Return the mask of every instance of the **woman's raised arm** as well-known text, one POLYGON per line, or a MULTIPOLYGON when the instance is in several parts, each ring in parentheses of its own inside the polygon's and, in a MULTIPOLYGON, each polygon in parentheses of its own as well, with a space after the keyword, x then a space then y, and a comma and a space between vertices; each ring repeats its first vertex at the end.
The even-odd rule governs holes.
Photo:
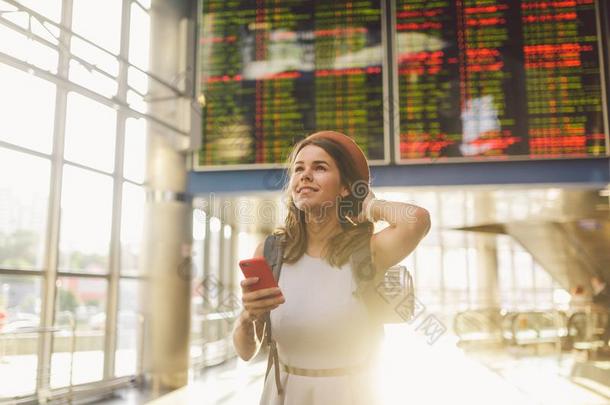
POLYGON ((426 209, 412 204, 382 200, 367 197, 363 210, 368 219, 374 221, 382 220, 389 223, 388 227, 374 234, 371 239, 371 251, 373 263, 377 269, 385 269, 397 264, 413 251, 430 230, 431 223, 429 213, 426 209))

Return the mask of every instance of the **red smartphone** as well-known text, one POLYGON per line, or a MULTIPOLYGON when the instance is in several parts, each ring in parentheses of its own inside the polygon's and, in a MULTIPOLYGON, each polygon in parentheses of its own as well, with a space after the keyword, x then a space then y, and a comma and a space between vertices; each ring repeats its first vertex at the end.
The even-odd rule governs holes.
POLYGON ((255 283, 249 287, 254 291, 268 288, 279 287, 273 275, 271 268, 264 257, 253 257, 255 258, 241 260, 239 263, 242 272, 246 278, 257 277, 260 279, 255 283))

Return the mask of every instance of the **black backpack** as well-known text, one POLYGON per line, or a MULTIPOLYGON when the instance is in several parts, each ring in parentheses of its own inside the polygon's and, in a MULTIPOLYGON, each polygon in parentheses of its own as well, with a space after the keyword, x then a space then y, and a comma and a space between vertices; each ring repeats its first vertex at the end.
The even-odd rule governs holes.
MULTIPOLYGON (((351 267, 358 285, 355 294, 361 297, 366 303, 369 313, 375 324, 375 332, 381 340, 384 335, 383 324, 408 322, 412 318, 415 307, 413 281, 411 276, 404 266, 393 266, 385 271, 376 273, 371 258, 370 244, 366 243, 362 248, 354 250, 350 258, 351 267)), ((271 267, 275 280, 279 282, 283 260, 283 234, 273 234, 266 237, 264 245, 264 257, 271 267)), ((279 361, 276 343, 272 336, 270 314, 269 312, 266 317, 264 328, 264 337, 269 347, 269 354, 265 381, 273 364, 275 370, 275 377, 278 394, 282 393, 279 377, 279 361)))

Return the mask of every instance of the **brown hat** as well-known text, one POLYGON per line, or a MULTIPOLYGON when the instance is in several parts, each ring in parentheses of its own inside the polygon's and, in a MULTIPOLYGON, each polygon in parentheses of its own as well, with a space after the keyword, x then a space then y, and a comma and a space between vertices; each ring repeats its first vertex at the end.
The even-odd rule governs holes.
POLYGON ((305 140, 324 139, 333 141, 341 146, 347 154, 349 154, 357 170, 359 179, 364 180, 369 184, 370 178, 370 172, 367 160, 362 150, 361 149, 352 138, 342 133, 334 131, 322 131, 309 135, 305 140))

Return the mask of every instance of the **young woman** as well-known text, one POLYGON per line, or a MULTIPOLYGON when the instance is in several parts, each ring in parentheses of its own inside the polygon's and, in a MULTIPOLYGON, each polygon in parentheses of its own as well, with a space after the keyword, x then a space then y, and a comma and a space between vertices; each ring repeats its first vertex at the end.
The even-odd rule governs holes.
MULTIPOLYGON (((370 244, 372 262, 376 271, 382 271, 398 263, 412 252, 431 227, 429 215, 425 209, 409 204, 376 199, 368 187, 370 179, 369 168, 364 154, 352 139, 338 132, 323 131, 311 135, 296 145, 289 160, 290 179, 286 187, 288 211, 284 226, 279 231, 284 238, 284 257, 279 287, 251 292, 249 286, 256 282, 256 278, 246 278, 241 283, 244 308, 234 327, 233 340, 237 354, 246 361, 252 358, 262 345, 264 319, 270 311, 273 338, 277 343, 280 365, 281 390, 277 390, 274 369, 266 379, 260 405, 369 405, 379 403, 374 389, 372 371, 380 341, 363 302, 354 293, 356 286, 350 270, 350 255, 364 243, 370 244), (373 234, 373 221, 388 221, 389 227, 373 234), (349 209, 358 194, 364 199, 359 213, 349 209)), ((263 243, 254 251, 254 256, 263 256, 263 243)))

